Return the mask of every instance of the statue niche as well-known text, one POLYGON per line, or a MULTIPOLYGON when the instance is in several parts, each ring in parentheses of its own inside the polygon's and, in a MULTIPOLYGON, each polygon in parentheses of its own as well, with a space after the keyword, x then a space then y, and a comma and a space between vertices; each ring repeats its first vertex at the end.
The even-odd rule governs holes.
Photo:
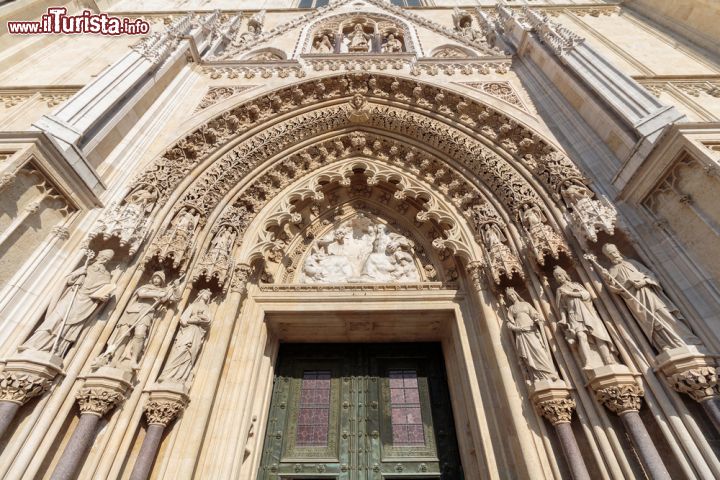
POLYGON ((390 230, 387 225, 363 215, 360 215, 333 227, 333 229, 313 243, 309 254, 303 263, 299 279, 299 283, 386 283, 417 282, 421 279, 413 251, 414 243, 405 236, 390 230))

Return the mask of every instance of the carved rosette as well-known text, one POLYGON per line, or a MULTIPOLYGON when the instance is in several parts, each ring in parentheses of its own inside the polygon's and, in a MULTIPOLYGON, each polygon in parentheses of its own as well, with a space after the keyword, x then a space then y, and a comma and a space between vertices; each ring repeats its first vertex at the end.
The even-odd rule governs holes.
POLYGON ((633 411, 639 411, 644 393, 643 389, 636 383, 628 383, 595 390, 595 394, 598 401, 611 411, 619 415, 625 413, 633 411))
POLYGON ((561 398, 559 399, 553 399, 539 402, 536 404, 542 416, 546 418, 553 426, 561 423, 570 423, 571 421, 573 410, 577 407, 573 398, 561 398))
POLYGON ((148 425, 158 425, 165 427, 177 417, 186 407, 188 403, 178 399, 165 399, 161 400, 152 400, 147 403, 144 408, 146 418, 148 425))
POLYGON ((7 371, 0 373, 0 401, 10 402, 22 405, 31 399, 42 394, 48 390, 52 382, 52 378, 45 377, 30 373, 7 371))
POLYGON ((97 387, 85 387, 80 390, 76 397, 80 408, 81 414, 90 414, 102 417, 123 401, 125 397, 123 393, 117 391, 109 388, 97 387))
POLYGON ((720 396, 720 387, 718 384, 717 372, 715 366, 704 366, 697 368, 688 370, 677 373, 668 377, 668 381, 673 389, 680 393, 689 394, 696 402, 702 402, 720 396))

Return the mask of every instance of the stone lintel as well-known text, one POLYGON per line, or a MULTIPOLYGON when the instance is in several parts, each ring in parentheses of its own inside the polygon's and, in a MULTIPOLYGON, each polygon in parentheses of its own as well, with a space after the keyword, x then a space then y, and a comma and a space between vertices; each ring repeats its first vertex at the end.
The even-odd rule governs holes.
POLYGON ((621 414, 633 411, 639 411, 644 393, 642 386, 636 381, 639 374, 632 372, 626 365, 614 364, 587 370, 588 380, 588 385, 595 393, 597 400, 614 413, 621 414))
POLYGON ((22 405, 32 398, 42 394, 49 389, 55 377, 63 372, 63 362, 61 358, 48 352, 30 351, 24 351, 6 359, 4 370, 0 374, 0 401, 5 401, 22 405))
POLYGON ((187 394, 187 390, 184 385, 177 383, 166 383, 164 382, 151 384, 145 391, 149 394, 149 398, 144 407, 146 418, 149 425, 160 425, 165 427, 185 409, 189 402, 189 398, 187 394))
POLYGON ((132 388, 131 382, 132 378, 132 374, 124 370, 111 367, 105 366, 90 374, 85 376, 85 382, 82 389, 78 392, 77 397, 80 409, 82 414, 90 414, 99 416, 103 416, 124 400, 128 391, 132 388))
POLYGON ((534 382, 530 389, 530 397, 532 402, 544 417, 553 425, 571 422, 572 413, 576 406, 574 399, 570 395, 571 390, 563 380, 556 381, 542 381, 534 382))
POLYGON ((720 388, 718 384, 715 355, 710 355, 694 347, 682 347, 669 350, 659 354, 656 358, 657 365, 656 370, 663 374, 671 387, 677 392, 687 394, 692 397, 695 401, 702 402, 715 398, 720 397, 720 388))

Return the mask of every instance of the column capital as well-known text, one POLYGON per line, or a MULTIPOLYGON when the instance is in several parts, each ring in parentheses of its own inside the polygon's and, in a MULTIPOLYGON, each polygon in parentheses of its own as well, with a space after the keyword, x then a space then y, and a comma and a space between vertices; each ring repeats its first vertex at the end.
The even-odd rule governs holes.
POLYGON ((597 400, 612 412, 620 415, 626 413, 639 410, 641 406, 644 393, 643 389, 636 379, 639 374, 631 372, 627 366, 619 364, 614 364, 593 369, 588 371, 589 385, 594 392, 597 400))
POLYGON ((539 381, 534 383, 530 390, 530 396, 531 400, 543 417, 544 417, 554 426, 561 423, 570 423, 573 411, 576 407, 576 403, 570 394, 570 390, 565 382, 561 380, 551 382, 549 381, 539 381))
POLYGON ((183 385, 177 384, 155 383, 148 387, 149 397, 148 401, 144 407, 144 411, 148 425, 158 425, 165 427, 175 419, 187 406, 189 402, 189 398, 187 394, 187 390, 183 385))
POLYGON ((47 352, 39 352, 27 350, 8 359, 4 369, 0 375, 0 401, 5 401, 22 405, 31 399, 44 393, 49 389, 55 377, 62 372, 62 359, 47 352))
POLYGON ((81 414, 90 414, 102 417, 123 401, 125 397, 123 393, 117 391, 110 388, 96 387, 85 387, 80 390, 76 397, 80 408, 81 414))
POLYGON ((694 347, 682 347, 666 351, 655 357, 658 364, 657 369, 662 372, 671 387, 677 392, 689 395, 692 399, 698 402, 703 402, 710 399, 720 397, 720 386, 718 382, 716 362, 713 357, 706 354, 694 347))

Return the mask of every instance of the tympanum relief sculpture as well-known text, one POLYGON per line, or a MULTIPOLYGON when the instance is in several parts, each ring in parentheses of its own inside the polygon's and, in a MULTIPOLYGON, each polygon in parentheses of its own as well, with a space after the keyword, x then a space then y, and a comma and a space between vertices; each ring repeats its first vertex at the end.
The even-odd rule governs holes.
POLYGON ((556 291, 556 302, 560 317, 559 323, 569 344, 577 344, 583 367, 587 370, 618 363, 613 355, 614 346, 608 332, 593 305, 591 295, 580 283, 574 282, 566 271, 560 267, 555 267, 553 274, 559 285, 556 291))
POLYGON ((93 256, 92 252, 88 252, 87 259, 85 265, 75 270, 67 276, 64 287, 58 296, 51 301, 44 320, 29 339, 18 348, 19 351, 31 350, 51 353, 62 358, 66 355, 71 346, 78 340, 84 328, 93 314, 102 305, 108 301, 115 289, 115 281, 118 271, 111 272, 108 268, 108 264, 114 256, 114 250, 107 249, 99 252, 94 262, 90 263, 93 256))
POLYGON ((130 372, 137 369, 154 322, 155 318, 163 306, 177 301, 176 283, 165 286, 165 275, 163 271, 157 271, 152 274, 150 281, 137 289, 111 335, 106 349, 93 363, 93 368, 99 368, 107 365, 130 372))
POLYGON ((333 228, 329 233, 316 240, 303 264, 299 279, 300 283, 377 283, 420 282, 420 275, 413 254, 413 242, 401 234, 392 232, 387 225, 365 216, 357 216, 333 228))
POLYGON ((602 251, 612 264, 609 270, 605 269, 595 262, 607 284, 608 288, 622 298, 636 321, 653 346, 659 351, 665 351, 690 345, 702 345, 700 339, 693 334, 685 323, 680 311, 665 294, 658 280, 645 266, 636 261, 624 258, 617 247, 613 244, 604 244, 602 251))
POLYGON ((559 378, 551 356, 549 347, 541 331, 542 325, 542 317, 530 303, 525 302, 522 298, 511 286, 506 292, 510 305, 507 309, 508 322, 507 328, 514 333, 516 350, 517 354, 526 370, 530 381, 534 382, 544 380, 555 381, 559 378))

